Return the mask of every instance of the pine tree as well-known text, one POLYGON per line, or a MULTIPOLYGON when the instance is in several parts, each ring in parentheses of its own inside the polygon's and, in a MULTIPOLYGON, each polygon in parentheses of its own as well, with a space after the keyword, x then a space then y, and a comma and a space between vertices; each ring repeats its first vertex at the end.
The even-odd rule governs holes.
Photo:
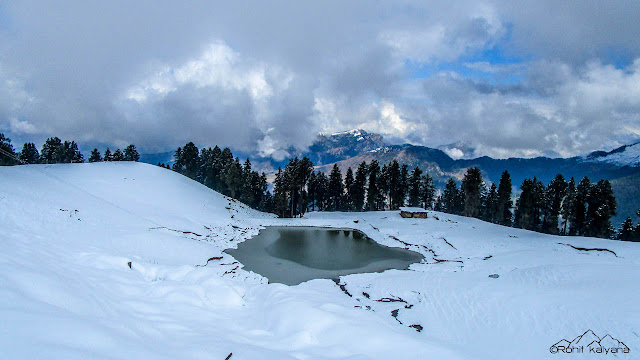
POLYGON ((105 151, 103 161, 108 162, 113 161, 113 156, 109 148, 108 147, 105 151))
POLYGON ((63 163, 79 163, 84 162, 84 158, 78 149, 78 147, 75 141, 64 141, 64 142, 59 149, 60 158, 59 156, 58 162, 63 163))
POLYGON ((436 211, 438 211, 443 212, 447 210, 444 208, 443 197, 442 195, 438 196, 437 195, 433 209, 436 211))
POLYGON ((125 159, 124 155, 120 149, 118 149, 113 153, 112 160, 113 161, 124 161, 125 159))
POLYGON ((40 162, 46 164, 50 164, 61 163, 63 159, 63 154, 62 141, 56 137, 48 138, 43 145, 40 155, 41 159, 40 162))
POLYGON ((216 190, 216 178, 213 174, 214 154, 213 149, 210 147, 200 149, 200 165, 198 173, 196 177, 197 181, 212 189, 216 190))
POLYGON ((543 210, 544 219, 542 229, 543 232, 551 234, 558 234, 559 232, 558 226, 561 210, 562 202, 565 197, 567 188, 567 183, 561 174, 557 174, 555 178, 548 185, 545 192, 543 210))
POLYGON ((414 207, 418 207, 421 205, 422 183, 421 184, 422 176, 422 170, 416 166, 412 171, 408 181, 408 198, 409 198, 408 202, 409 206, 414 207))
POLYGON ((619 240, 626 241, 638 241, 636 232, 636 228, 634 226, 631 217, 627 217, 627 218, 623 223, 621 228, 618 233, 616 238, 619 240))
POLYGON ((284 173, 280 167, 275 175, 274 186, 274 192, 273 196, 274 206, 274 211, 280 218, 284 217, 288 214, 287 207, 288 201, 286 185, 286 180, 284 177, 284 173))
POLYGON ((489 222, 493 223, 497 223, 499 216, 499 203, 497 187, 495 183, 492 183, 487 195, 484 199, 483 204, 482 219, 489 222))
POLYGON ((479 218, 482 210, 482 192, 484 185, 480 169, 478 167, 474 167, 468 169, 462 181, 461 189, 464 194, 464 208, 463 215, 471 217, 479 218))
MULTIPOLYGON (((178 148, 175 154, 175 162, 173 166, 173 170, 195 180, 200 170, 200 162, 199 151, 193 142, 189 142, 182 148, 178 148)), ((114 161, 119 161, 114 158, 113 162, 114 161)))
POLYGON ((506 226, 512 226, 512 214, 511 210, 512 206, 512 187, 511 178, 509 172, 505 170, 502 174, 498 188, 498 210, 497 208, 498 216, 497 223, 506 226))
POLYGON ((300 195, 298 199, 298 208, 300 212, 300 217, 304 214, 307 208, 308 201, 308 195, 306 189, 310 175, 313 171, 314 166, 310 159, 304 156, 299 162, 296 168, 295 176, 295 180, 297 188, 299 189, 300 195))
MULTIPOLYGON (((428 174, 424 174, 421 179, 420 190, 421 191, 420 198, 421 206, 425 209, 434 209, 434 203, 436 195, 436 188, 432 177, 428 174)), ((442 211, 442 206, 441 209, 437 211, 442 211)))
POLYGON ((325 173, 321 172, 317 174, 316 194, 317 200, 316 200, 320 211, 323 211, 327 209, 327 196, 328 192, 329 182, 328 178, 325 173))
POLYGON ((572 217, 574 221, 574 234, 584 236, 587 234, 587 200, 591 191, 592 184, 588 177, 584 177, 579 183, 576 188, 576 194, 574 202, 572 211, 573 211, 572 217))
POLYGON ((515 226, 529 230, 539 231, 541 230, 543 201, 545 186, 535 177, 532 179, 525 179, 521 186, 521 194, 516 202, 515 221, 514 220, 515 226))
POLYGON ((239 199, 242 190, 243 182, 243 175, 242 166, 240 163, 239 158, 235 158, 235 160, 227 165, 227 167, 223 170, 227 193, 231 198, 239 199))
POLYGON ((575 183, 575 179, 572 177, 568 183, 565 196, 561 208, 561 213, 563 225, 562 233, 565 235, 575 235, 575 204, 577 193, 575 183))
POLYGON ((219 161, 215 165, 218 170, 217 173, 218 178, 217 180, 218 186, 218 190, 223 193, 228 192, 225 177, 225 170, 230 164, 234 162, 234 156, 229 148, 224 148, 220 154, 219 161))
POLYGON ((11 143, 11 139, 6 137, 3 133, 0 133, 0 151, 0 166, 7 166, 14 165, 18 162, 15 159, 16 156, 15 151, 11 143))
POLYGON ((98 148, 94 148, 92 151, 88 161, 91 163, 103 161, 100 153, 97 149, 98 148))
POLYGON ((309 177, 309 180, 307 186, 307 190, 311 207, 311 211, 314 211, 318 209, 317 204, 317 189, 318 183, 317 178, 317 174, 316 172, 312 172, 309 177))
POLYGON ((271 195, 268 190, 268 183, 266 174, 263 172, 259 178, 258 185, 255 191, 257 191, 256 196, 257 209, 266 212, 271 212, 272 210, 271 195))
POLYGON ((409 174, 408 167, 405 163, 401 166, 400 177, 400 187, 397 206, 400 207, 404 206, 406 202, 409 187, 408 178, 409 174))
POLYGON ((84 156, 78 149, 78 148, 77 144, 73 141, 71 142, 72 160, 71 162, 76 163, 83 163, 84 161, 84 156))
POLYGON ((401 198, 403 194, 402 189, 401 173, 399 163, 394 159, 391 164, 386 168, 387 177, 388 181, 389 205, 389 210, 396 210, 400 207, 403 202, 401 198))
POLYGON ((132 161, 136 162, 139 161, 140 156, 135 146, 136 145, 130 144, 124 151, 124 155, 125 161, 132 161))
POLYGON ((352 194, 354 183, 354 176, 352 168, 349 166, 345 175, 345 194, 342 209, 346 211, 352 211, 354 207, 353 204, 352 194))
POLYGON ((378 186, 378 177, 380 170, 379 164, 376 160, 372 160, 368 167, 368 184, 366 197, 367 207, 368 210, 379 210, 379 206, 380 190, 378 186))
POLYGON ((310 175, 313 170, 313 163, 306 157, 300 159, 296 158, 290 160, 286 166, 283 173, 283 181, 288 193, 288 199, 290 203, 288 205, 289 212, 288 216, 295 217, 299 215, 302 216, 306 210, 309 198, 306 189, 310 175))
POLYGON ((266 174, 264 177, 264 184, 262 183, 263 179, 262 175, 256 171, 252 171, 250 175, 250 185, 249 189, 251 192, 250 201, 247 205, 255 209, 260 210, 265 194, 268 188, 266 180, 266 174))
POLYGON ((22 162, 28 164, 37 164, 40 160, 40 156, 38 151, 34 143, 25 143, 19 157, 22 162))
POLYGON ((453 178, 449 178, 449 179, 445 185, 445 187, 442 198, 442 207, 445 212, 458 215, 463 211, 464 201, 460 190, 458 190, 457 184, 453 178))
POLYGON ((377 185, 379 193, 377 197, 377 209, 382 210, 386 209, 387 204, 390 204, 391 175, 391 164, 386 164, 382 166, 378 176, 377 177, 377 185))
POLYGON ((365 189, 367 178, 367 164, 363 161, 357 168, 352 189, 350 190, 350 194, 353 205, 355 211, 362 211, 364 207, 365 201, 366 189, 365 189))
POLYGON ((330 210, 336 211, 341 209, 342 204, 342 200, 344 193, 344 186, 342 178, 341 171, 335 163, 329 176, 329 183, 328 194, 330 205, 330 210))
POLYGON ((250 206, 254 203, 254 193, 253 186, 257 186, 257 179, 253 179, 254 172, 252 170, 252 166, 248 157, 242 167, 242 173, 241 178, 242 184, 240 188, 239 200, 244 203, 250 206))
POLYGON ((272 213, 276 213, 275 211, 274 198, 272 194, 268 191, 266 191, 263 200, 263 205, 262 205, 260 210, 266 212, 272 213))
POLYGON ((617 203, 612 190, 609 180, 601 180, 592 186, 587 197, 587 216, 586 220, 587 226, 585 234, 589 236, 604 238, 611 238, 613 231, 612 225, 610 220, 616 213, 617 203))

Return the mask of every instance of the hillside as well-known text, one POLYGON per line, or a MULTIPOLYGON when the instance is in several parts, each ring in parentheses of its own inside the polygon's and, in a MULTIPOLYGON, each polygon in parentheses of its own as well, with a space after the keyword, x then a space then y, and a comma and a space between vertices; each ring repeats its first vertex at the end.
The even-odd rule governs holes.
POLYGON ((395 212, 343 213, 311 213, 307 218, 282 220, 250 209, 176 173, 149 164, 107 163, 0 167, 0 301, 0 348, 5 358, 88 359, 224 359, 233 352, 231 359, 498 359, 539 359, 549 357, 549 347, 564 338, 572 339, 590 329, 601 337, 608 333, 636 352, 640 345, 637 335, 640 268, 640 244, 588 238, 550 236, 435 212, 426 220, 403 219, 395 212), (380 244, 411 249, 425 255, 425 261, 411 266, 410 270, 345 276, 340 279, 342 289, 330 280, 313 280, 294 287, 268 283, 266 278, 244 270, 231 256, 221 252, 256 234, 260 227, 278 224, 358 228, 380 244))
POLYGON ((585 157, 585 161, 610 163, 620 166, 626 166, 635 167, 640 166, 640 141, 632 144, 622 146, 608 152, 600 151, 594 152, 585 157))

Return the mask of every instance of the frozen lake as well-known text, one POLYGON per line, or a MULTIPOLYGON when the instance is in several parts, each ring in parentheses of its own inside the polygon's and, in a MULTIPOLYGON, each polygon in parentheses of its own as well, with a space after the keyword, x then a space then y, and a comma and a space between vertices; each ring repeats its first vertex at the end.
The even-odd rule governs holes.
POLYGON ((424 258, 421 254, 408 250, 380 245, 359 231, 350 229, 338 229, 314 227, 267 227, 256 236, 240 244, 237 249, 224 250, 243 264, 245 269, 255 272, 267 278, 272 282, 294 285, 313 279, 322 278, 335 279, 342 275, 358 273, 379 272, 390 269, 407 269, 411 263, 419 262, 424 258))

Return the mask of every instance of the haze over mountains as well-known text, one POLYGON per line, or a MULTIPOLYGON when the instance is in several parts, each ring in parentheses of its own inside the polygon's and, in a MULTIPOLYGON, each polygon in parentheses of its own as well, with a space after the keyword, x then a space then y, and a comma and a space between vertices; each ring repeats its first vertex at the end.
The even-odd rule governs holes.
MULTIPOLYGON (((297 151, 292 148, 288 150, 292 157, 307 157, 313 161, 317 170, 328 173, 333 165, 337 164, 344 173, 348 167, 356 168, 362 161, 368 162, 375 160, 384 165, 394 160, 412 167, 418 166, 429 173, 441 188, 449 177, 461 180, 467 168, 476 166, 481 169, 486 182, 497 182, 504 170, 509 170, 516 193, 524 179, 536 177, 546 184, 558 173, 563 174, 567 180, 573 177, 577 179, 587 176, 592 180, 606 179, 611 180, 619 205, 618 215, 613 220, 614 226, 618 226, 627 216, 634 216, 634 212, 640 208, 640 197, 636 188, 640 188, 640 142, 623 146, 608 152, 598 151, 587 155, 568 158, 552 158, 546 157, 497 159, 485 156, 475 157, 475 149, 467 143, 459 142, 434 148, 424 146, 407 144, 393 145, 385 143, 383 136, 360 129, 356 129, 332 134, 320 134, 307 151, 297 151)), ((233 151, 242 159, 250 157, 254 169, 271 175, 288 162, 288 158, 281 160, 233 151)), ((172 163, 172 152, 142 155, 141 161, 155 164, 159 162, 172 163)))

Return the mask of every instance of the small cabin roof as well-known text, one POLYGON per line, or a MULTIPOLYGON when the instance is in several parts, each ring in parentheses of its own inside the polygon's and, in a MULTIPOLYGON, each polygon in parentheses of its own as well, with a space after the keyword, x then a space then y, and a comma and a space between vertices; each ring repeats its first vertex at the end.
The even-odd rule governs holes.
POLYGON ((429 212, 425 209, 417 207, 400 207, 399 210, 404 212, 417 213, 426 213, 429 212))

